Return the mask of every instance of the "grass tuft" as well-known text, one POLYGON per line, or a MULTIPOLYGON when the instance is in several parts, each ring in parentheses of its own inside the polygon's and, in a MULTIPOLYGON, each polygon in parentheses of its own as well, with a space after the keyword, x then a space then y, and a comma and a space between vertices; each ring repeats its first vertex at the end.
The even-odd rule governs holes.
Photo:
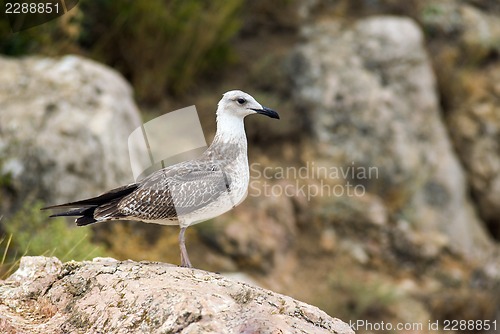
POLYGON ((0 254, 2 254, 2 260, 0 264, 0 278, 8 277, 17 267, 22 256, 53 256, 57 257, 64 262, 71 260, 81 261, 93 258, 99 256, 105 256, 105 251, 102 246, 96 245, 91 242, 91 230, 68 225, 67 221, 63 218, 50 219, 47 213, 39 210, 43 207, 41 202, 26 203, 18 212, 8 219, 4 219, 1 226, 3 235, 0 235, 0 254))

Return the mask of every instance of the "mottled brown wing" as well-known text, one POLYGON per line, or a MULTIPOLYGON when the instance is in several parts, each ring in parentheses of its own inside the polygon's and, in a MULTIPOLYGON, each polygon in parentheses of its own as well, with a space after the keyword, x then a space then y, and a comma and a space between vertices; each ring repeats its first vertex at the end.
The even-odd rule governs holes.
MULTIPOLYGON (((228 192, 231 184, 231 178, 216 164, 201 164, 193 165, 193 161, 157 171, 140 183, 140 185, 136 190, 119 201, 115 207, 121 215, 146 220, 155 220, 172 219, 178 216, 188 214, 217 200, 224 192, 228 192)), ((103 210, 102 215, 114 214, 103 210)), ((96 215, 100 214, 98 208, 96 215)))

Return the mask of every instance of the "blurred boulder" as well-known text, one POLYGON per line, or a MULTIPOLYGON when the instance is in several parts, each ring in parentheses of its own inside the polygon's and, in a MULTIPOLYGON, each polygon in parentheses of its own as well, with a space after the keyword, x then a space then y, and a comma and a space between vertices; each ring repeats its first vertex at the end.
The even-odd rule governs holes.
POLYGON ((333 21, 327 21, 304 28, 305 42, 296 49, 289 61, 289 71, 295 86, 295 95, 298 105, 311 110, 309 123, 313 134, 318 140, 318 149, 322 159, 332 167, 344 169, 351 167, 358 171, 374 171, 369 175, 347 174, 345 180, 381 198, 388 210, 389 217, 402 217, 418 230, 425 232, 439 231, 448 236, 456 250, 470 257, 483 257, 491 248, 492 244, 467 195, 465 175, 454 153, 443 122, 441 118, 434 74, 424 48, 422 32, 412 19, 382 16, 363 19, 349 26, 333 21))
POLYGON ((440 87, 446 109, 446 118, 448 129, 459 157, 464 165, 471 188, 474 200, 477 205, 480 215, 488 224, 490 230, 497 240, 500 240, 500 86, 500 64, 497 59, 500 52, 500 16, 493 12, 500 9, 498 2, 492 1, 471 1, 474 6, 454 1, 453 2, 436 4, 432 11, 424 11, 422 18, 424 26, 433 36, 433 57, 440 80, 440 87))
MULTIPOLYGON (((290 267, 293 255, 292 249, 297 232, 294 204, 290 197, 282 196, 271 196, 264 188, 265 180, 252 180, 252 188, 244 203, 225 215, 215 218, 213 223, 199 224, 197 229, 202 240, 212 245, 222 253, 231 258, 239 268, 246 268, 256 272, 266 274, 279 273, 283 267, 290 267)), ((278 184, 279 188, 286 185, 278 184)))
POLYGON ((500 18, 497 13, 494 13, 495 7, 499 8, 497 1, 485 1, 481 4, 472 2, 472 5, 459 1, 444 1, 429 3, 423 7, 419 18, 424 28, 432 39, 442 39, 443 45, 451 46, 458 48, 463 55, 467 57, 467 63, 476 65, 481 61, 490 56, 493 52, 497 53, 500 52, 500 18), (448 42, 453 40, 453 44, 448 42))
POLYGON ((57 258, 35 257, 23 257, 18 271, 5 281, 0 281, 0 331, 15 333, 212 333, 355 333, 348 325, 340 320, 329 316, 318 308, 277 293, 201 270, 184 268, 162 263, 125 261, 121 262, 108 258, 100 258, 93 261, 61 263, 57 258))
POLYGON ((477 86, 481 92, 474 95, 462 95, 462 103, 456 105, 447 116, 450 131, 458 153, 466 168, 476 203, 477 202, 480 214, 489 224, 492 231, 496 237, 500 239, 500 66, 496 65, 481 74, 482 80, 477 86))
POLYGON ((30 57, 18 59, 0 57, 0 178, 4 187, 1 211, 10 211, 27 198, 42 198, 49 204, 65 202, 97 194, 108 189, 133 180, 127 146, 128 135, 140 124, 140 117, 132 97, 132 90, 123 77, 116 72, 98 63, 75 56, 66 56, 61 58, 30 57))

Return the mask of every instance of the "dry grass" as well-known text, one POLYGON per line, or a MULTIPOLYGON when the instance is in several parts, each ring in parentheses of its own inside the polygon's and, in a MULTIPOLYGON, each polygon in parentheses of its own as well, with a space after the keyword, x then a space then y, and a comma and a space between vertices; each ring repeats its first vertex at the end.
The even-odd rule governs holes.
POLYGON ((29 255, 36 256, 40 255, 47 256, 56 256, 62 261, 90 259, 97 256, 106 256, 104 248, 91 242, 91 230, 70 226, 65 219, 60 218, 56 219, 49 219, 47 213, 40 211, 43 203, 34 203, 28 202, 17 213, 7 219, 2 219, 2 231, 3 235, 0 236, 0 252, 1 256, 0 269, 0 278, 6 278, 16 270, 22 256, 29 255))
POLYGON ((95 57, 117 68, 130 79, 140 100, 148 102, 158 102, 167 92, 178 94, 193 86, 201 73, 213 72, 215 68, 226 64, 231 59, 229 43, 233 36, 238 32, 241 25, 239 18, 239 10, 242 5, 243 0, 218 0, 207 2, 192 0, 162 0, 117 2, 113 0, 102 0, 98 1, 81 1, 83 16, 82 24, 84 33, 81 40, 84 47, 89 49, 95 57))

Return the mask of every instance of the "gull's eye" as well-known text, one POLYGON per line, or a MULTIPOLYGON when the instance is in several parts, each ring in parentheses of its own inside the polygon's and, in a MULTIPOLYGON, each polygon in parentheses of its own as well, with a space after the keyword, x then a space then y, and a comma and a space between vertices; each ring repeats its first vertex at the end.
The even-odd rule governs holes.
POLYGON ((242 105, 246 103, 246 99, 242 98, 238 98, 237 101, 238 104, 242 105))

